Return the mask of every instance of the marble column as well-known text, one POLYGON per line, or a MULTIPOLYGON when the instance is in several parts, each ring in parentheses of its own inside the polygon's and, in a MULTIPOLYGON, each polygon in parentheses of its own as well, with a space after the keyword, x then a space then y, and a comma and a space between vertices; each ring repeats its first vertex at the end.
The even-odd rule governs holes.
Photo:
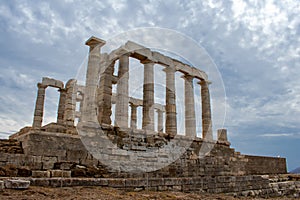
MULTIPOLYGON (((113 77, 115 61, 111 63, 105 63, 109 65, 107 67, 104 63, 101 67, 105 68, 103 73, 101 73, 99 87, 97 91, 98 111, 98 122, 101 124, 111 125, 111 119, 112 109, 111 111, 112 105, 112 93, 113 77)), ((103 60, 108 60, 108 56, 101 55, 103 60)), ((86 96, 85 94, 84 97, 86 96)))
POLYGON ((131 108, 131 112, 130 127, 132 129, 137 129, 137 108, 138 106, 132 103, 130 103, 131 108))
POLYGON ((183 77, 185 82, 184 85, 185 85, 184 90, 185 94, 184 92, 185 112, 185 135, 192 138, 196 137, 196 119, 195 114, 194 95, 193 78, 194 77, 187 74, 181 77, 183 77))
POLYGON ((72 79, 67 82, 65 87, 66 91, 66 95, 65 106, 64 120, 66 124, 66 125, 70 126, 74 126, 75 117, 76 103, 76 82, 78 82, 74 79, 72 79))
POLYGON ((65 106, 66 94, 66 90, 64 88, 60 88, 62 89, 59 89, 60 94, 59 101, 57 116, 57 123, 62 124, 64 124, 64 118, 65 106))
POLYGON ((210 82, 205 80, 201 80, 199 83, 201 86, 201 91, 202 109, 202 137, 203 139, 212 140, 213 138, 212 129, 211 110, 210 99, 209 86, 210 82))
POLYGON ((128 114, 129 94, 129 85, 128 80, 129 82, 129 55, 122 55, 119 59, 118 77, 117 88, 116 109, 115 116, 116 126, 121 127, 128 128, 128 114))
POLYGON ((36 102, 34 116, 33 123, 32 127, 35 128, 40 128, 42 125, 43 120, 44 106, 45 94, 45 90, 47 86, 40 83, 37 84, 38 89, 36 102))
POLYGON ((158 115, 156 116, 158 116, 157 119, 158 120, 157 123, 157 131, 159 132, 163 132, 163 111, 159 109, 156 109, 158 115))
POLYGON ((142 129, 147 130, 154 131, 154 63, 150 62, 143 63, 144 65, 144 75, 143 94, 143 112, 142 125, 142 129))
POLYGON ((105 41, 95 37, 91 37, 91 38, 87 40, 85 44, 89 46, 90 47, 89 52, 87 71, 86 75, 85 92, 85 97, 83 103, 83 109, 81 113, 81 122, 85 123, 86 122, 97 122, 97 109, 96 96, 99 76, 101 56, 100 52, 101 48, 105 43, 105 41))
POLYGON ((164 69, 164 70, 166 73, 166 132, 169 136, 171 138, 175 137, 175 136, 177 133, 177 128, 176 109, 176 102, 175 83, 175 74, 176 70, 173 68, 169 66, 164 69))

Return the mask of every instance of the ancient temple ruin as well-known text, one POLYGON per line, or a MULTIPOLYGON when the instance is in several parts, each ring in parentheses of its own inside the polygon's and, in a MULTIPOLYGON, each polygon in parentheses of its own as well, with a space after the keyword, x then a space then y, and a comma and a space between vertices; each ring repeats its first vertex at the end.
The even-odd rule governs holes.
POLYGON ((38 91, 33 123, 33 128, 38 128, 42 127, 45 90, 48 87, 54 87, 59 89, 60 97, 57 114, 57 124, 73 126, 75 118, 82 122, 98 122, 103 125, 111 125, 112 104, 116 105, 115 117, 115 126, 126 128, 137 129, 137 108, 142 106, 142 129, 152 132, 155 130, 154 125, 154 113, 157 112, 158 119, 156 124, 159 131, 165 130, 165 133, 171 138, 177 134, 176 103, 175 72, 178 71, 182 73, 182 77, 185 82, 184 92, 185 124, 185 132, 187 137, 196 137, 196 121, 194 99, 193 79, 197 79, 199 87, 201 87, 202 123, 202 138, 213 139, 209 86, 209 81, 206 73, 194 67, 188 65, 182 62, 149 49, 133 42, 129 41, 124 45, 108 54, 100 54, 101 48, 106 42, 92 36, 86 43, 90 47, 90 51, 85 86, 75 84, 76 80, 72 79, 68 81, 65 87, 62 81, 47 78, 43 78, 42 82, 38 84, 38 91), (129 57, 137 59, 143 64, 144 70, 143 99, 137 99, 129 96, 129 57), (166 97, 164 106, 154 102, 154 64, 163 65, 166 76, 166 97), (117 59, 119 62, 118 71, 118 75, 114 75, 114 66, 117 59), (131 111, 130 126, 128 128, 129 107, 131 111), (113 85, 117 85, 117 92, 113 94, 112 89, 113 85), (75 111, 76 102, 80 102, 79 110, 75 111), (165 115, 165 127, 163 127, 164 122, 163 115, 165 115))
MULTIPOLYGON (((65 84, 61 81, 45 77, 37 85, 38 89, 32 127, 25 127, 18 132, 10 136, 10 140, 5 141, 8 147, 2 148, 0 152, 2 159, 0 163, 2 167, 13 165, 17 170, 15 175, 20 177, 19 171, 26 171, 26 176, 32 177, 32 183, 38 185, 42 184, 41 180, 47 179, 49 185, 55 186, 55 177, 67 177, 65 185, 69 185, 80 183, 81 179, 76 179, 77 183, 72 182, 72 178, 81 177, 99 178, 92 184, 122 188, 149 187, 155 190, 164 190, 168 189, 186 191, 231 192, 246 191, 249 187, 255 190, 264 189, 270 189, 270 181, 260 175, 286 173, 286 160, 283 158, 243 155, 231 148, 227 138, 226 128, 218 130, 217 138, 213 138, 211 104, 209 86, 210 82, 205 72, 178 60, 130 41, 123 44, 118 48, 108 53, 101 53, 101 49, 107 42, 92 36, 86 43, 89 47, 89 52, 85 83, 81 86, 75 79, 71 79, 65 84), (129 95, 130 73, 130 57, 138 60, 142 65, 144 73, 143 78, 143 90, 142 99, 136 98, 129 95), (49 124, 43 125, 45 90, 49 87, 57 88, 60 95, 58 104, 57 121, 49 124), (185 128, 184 135, 178 134, 176 101, 177 91, 175 85, 175 72, 180 72, 184 81, 184 120, 185 128), (160 73, 165 73, 165 104, 156 103, 154 97, 154 65, 160 65, 165 69, 160 73), (198 137, 196 131, 196 117, 195 107, 194 80, 198 80, 196 87, 200 87, 201 103, 202 136, 198 137), (141 129, 137 125, 138 117, 142 118, 141 129), (137 108, 142 109, 142 115, 138 116, 137 108), (118 62, 117 73, 115 66, 118 62), (112 116, 116 117, 112 123, 112 116), (178 149, 174 148, 177 144, 178 149)), ((7 177, 9 172, 5 171, 7 177)))

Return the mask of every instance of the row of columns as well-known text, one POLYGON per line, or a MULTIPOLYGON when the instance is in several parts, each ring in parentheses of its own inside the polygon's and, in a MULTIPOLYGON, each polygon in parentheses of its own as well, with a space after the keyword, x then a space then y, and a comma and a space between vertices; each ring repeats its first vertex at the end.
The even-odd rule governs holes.
MULTIPOLYGON (((74 124, 75 114, 76 100, 74 96, 76 93, 76 80, 74 79, 70 79, 66 84, 65 88, 58 87, 59 95, 60 93, 59 100, 59 101, 57 113, 57 123, 60 124, 65 124, 69 126, 73 126, 74 124)), ((38 89, 35 107, 34 116, 32 127, 37 128, 41 128, 43 121, 44 108, 45 96, 45 92, 47 87, 53 85, 42 84, 44 83, 38 83, 37 85, 38 89)))
MULTIPOLYGON (((140 106, 138 105, 133 104, 135 103, 130 102, 131 112, 130 124, 130 128, 135 129, 137 129, 137 108, 140 106)), ((163 130, 163 110, 156 108, 158 109, 155 109, 157 113, 157 128, 158 132, 162 132, 163 130)), ((151 119, 151 124, 153 125, 153 129, 150 129, 153 130, 154 132, 154 120, 151 119)), ((154 117, 154 113, 153 111, 153 115, 154 117)), ((148 128, 150 127, 145 127, 148 128)), ((145 129, 148 130, 149 130, 149 129, 145 129)))
MULTIPOLYGON (((127 127, 128 119, 128 85, 129 55, 124 55, 120 57, 118 78, 116 108, 116 124, 121 127, 127 127)), ((143 110, 142 129, 150 131, 154 131, 154 63, 150 61, 142 62, 144 65, 143 103, 143 110)), ((176 103, 175 82, 175 69, 169 66, 164 69, 166 76, 166 104, 165 108, 166 116, 166 132, 170 137, 174 137, 177 133, 176 103)), ((181 76, 185 79, 184 88, 185 92, 184 96, 185 102, 185 127, 186 136, 191 137, 196 137, 196 124, 195 109, 194 94, 193 81, 194 77, 187 74, 181 76)), ((209 82, 203 80, 197 83, 201 85, 202 113, 202 138, 212 139, 211 115, 209 87, 208 86, 209 82)), ((130 128, 136 128, 137 124, 137 106, 131 103, 130 102, 131 110, 130 128)), ((158 131, 163 130, 163 116, 162 111, 158 111, 158 131)))
MULTIPOLYGON (((90 51, 86 81, 85 99, 84 110, 85 112, 83 121, 95 121, 92 115, 97 114, 99 122, 105 124, 111 124, 111 103, 113 78, 113 73, 114 63, 106 63, 102 65, 99 63, 101 59, 100 49, 106 42, 96 38, 91 38, 85 43, 90 46, 90 51), (100 82, 97 89, 99 71, 101 67, 105 69, 101 76, 100 82), (91 104, 95 102, 95 93, 97 91, 98 108, 91 104)), ((128 127, 128 105, 129 101, 128 84, 129 78, 128 74, 129 68, 129 55, 124 54, 119 58, 118 79, 116 105, 116 125, 122 127, 128 127)), ((150 131, 154 131, 154 63, 149 60, 142 62, 144 66, 143 106, 143 113, 142 128, 150 131)), ((165 126, 166 132, 170 137, 174 137, 177 133, 176 104, 175 81, 175 67, 169 66, 164 69, 166 76, 166 104, 165 108, 166 118, 166 122, 165 126)), ((194 77, 187 74, 183 75, 185 82, 185 119, 186 135, 192 137, 196 136, 195 108, 193 82, 194 77)), ((208 81, 202 80, 198 83, 201 85, 202 113, 202 138, 212 139, 211 115, 209 85, 208 81)), ((130 126, 135 128, 137 118, 136 113, 137 107, 131 103, 131 117, 130 126)), ((163 130, 162 113, 158 113, 158 130, 163 130)), ((107 61, 108 58, 101 58, 107 61)))

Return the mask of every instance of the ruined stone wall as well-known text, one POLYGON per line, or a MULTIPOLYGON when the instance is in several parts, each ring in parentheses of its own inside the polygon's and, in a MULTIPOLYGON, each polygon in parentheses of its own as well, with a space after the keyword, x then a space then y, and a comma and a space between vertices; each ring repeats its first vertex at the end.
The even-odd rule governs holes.
MULTIPOLYGON (((15 144, 14 150, 18 146, 19 150, 15 152, 9 152, 0 148, 0 167, 10 165, 31 171, 63 170, 70 171, 70 176, 75 177, 122 177, 126 178, 141 177, 141 178, 148 177, 156 178, 167 177, 185 177, 208 176, 237 176, 251 174, 271 174, 286 173, 285 163, 285 159, 254 156, 247 156, 237 153, 225 143, 216 143, 208 155, 199 160, 199 154, 203 141, 200 139, 194 140, 191 145, 181 157, 171 164, 157 171, 148 173, 138 173, 114 172, 88 153, 79 136, 59 133, 43 132, 36 130, 32 130, 25 134, 21 135, 18 142, 12 140, 2 141, 2 143, 15 144), (22 149, 19 147, 22 143, 22 149)), ((167 143, 166 139, 157 135, 130 134, 127 132, 122 132, 115 128, 113 129, 107 129, 106 133, 110 139, 118 144, 118 148, 133 151, 145 151, 161 147, 167 143)), ((157 161, 154 157, 150 161, 157 161)), ((98 147, 102 149, 107 147, 98 147)), ((148 162, 147 158, 143 158, 148 162)), ((29 176, 32 173, 28 172, 29 176)), ((46 173, 45 176, 50 176, 46 173)))
POLYGON ((246 174, 277 174, 287 171, 286 164, 286 159, 284 158, 279 158, 269 157, 259 156, 245 155, 245 159, 247 159, 246 165, 245 168, 246 174))

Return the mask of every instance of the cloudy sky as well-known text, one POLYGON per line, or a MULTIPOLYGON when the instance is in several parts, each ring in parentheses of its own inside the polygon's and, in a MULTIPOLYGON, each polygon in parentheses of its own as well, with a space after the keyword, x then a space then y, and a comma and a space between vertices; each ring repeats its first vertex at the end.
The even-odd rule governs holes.
MULTIPOLYGON (((132 29, 143 27, 159 27, 174 30, 193 39, 196 43, 204 47, 219 69, 223 80, 226 93, 226 117, 225 126, 228 130, 229 139, 236 150, 246 154, 287 157, 289 171, 300 166, 300 77, 300 2, 296 0, 284 0, 280 1, 264 0, 238 0, 226 1, 216 0, 200 1, 196 0, 186 1, 161 0, 101 1, 92 0, 80 1, 67 0, 37 1, 0 1, 0 92, 0 137, 4 138, 25 126, 31 125, 36 94, 36 84, 44 75, 65 81, 76 76, 77 71, 86 57, 88 49, 83 43, 92 35, 107 40, 113 36, 132 29)), ((57 101, 56 89, 48 89, 47 93, 46 110, 45 116, 46 120, 55 119, 55 110, 51 108, 57 101)))

